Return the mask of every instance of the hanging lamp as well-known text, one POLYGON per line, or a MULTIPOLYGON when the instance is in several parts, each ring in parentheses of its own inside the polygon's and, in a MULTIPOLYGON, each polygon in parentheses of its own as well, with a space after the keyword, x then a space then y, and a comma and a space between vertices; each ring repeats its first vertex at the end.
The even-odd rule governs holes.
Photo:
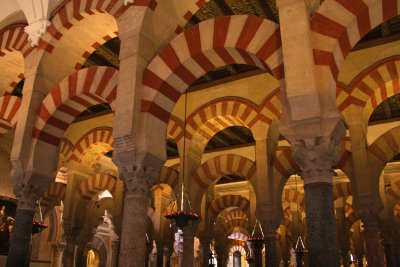
POLYGON ((256 248, 262 248, 264 244, 265 239, 264 236, 260 222, 259 223, 258 219, 257 219, 253 229, 252 235, 249 239, 248 237, 248 242, 250 242, 254 244, 256 248), (255 237, 254 234, 257 226, 258 226, 262 235, 262 237, 255 237))
POLYGON ((48 227, 47 225, 43 223, 43 218, 40 204, 40 200, 37 201, 39 212, 40 218, 40 222, 33 222, 32 225, 32 235, 33 235, 42 231, 48 227))
POLYGON ((190 223, 188 221, 195 221, 200 217, 191 209, 190 201, 186 192, 184 182, 185 176, 186 148, 186 134, 187 118, 186 120, 187 114, 187 90, 185 94, 184 123, 184 140, 183 155, 184 155, 182 167, 182 172, 181 195, 180 200, 181 204, 177 211, 172 211, 165 216, 168 219, 174 221, 176 226, 181 230, 190 223), (189 210, 184 210, 184 203, 185 197, 188 204, 189 210))

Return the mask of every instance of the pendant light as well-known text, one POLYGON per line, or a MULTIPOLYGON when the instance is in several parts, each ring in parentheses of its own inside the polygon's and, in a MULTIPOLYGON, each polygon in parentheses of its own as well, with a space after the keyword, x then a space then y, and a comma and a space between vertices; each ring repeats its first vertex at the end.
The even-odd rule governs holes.
POLYGON ((184 121, 184 139, 183 156, 184 154, 182 165, 182 172, 181 191, 180 204, 181 202, 180 209, 178 206, 178 211, 172 211, 165 216, 168 219, 174 221, 179 230, 181 230, 190 223, 188 221, 196 221, 199 217, 192 209, 188 195, 187 195, 184 182, 185 178, 185 174, 186 152, 186 142, 187 110, 187 90, 185 94, 184 121), (189 210, 185 210, 184 201, 185 197, 188 204, 189 210))
POLYGON ((41 209, 40 200, 37 201, 37 202, 39 213, 40 218, 40 222, 33 222, 32 225, 32 235, 33 235, 42 231, 48 227, 47 225, 43 223, 43 217, 41 209))

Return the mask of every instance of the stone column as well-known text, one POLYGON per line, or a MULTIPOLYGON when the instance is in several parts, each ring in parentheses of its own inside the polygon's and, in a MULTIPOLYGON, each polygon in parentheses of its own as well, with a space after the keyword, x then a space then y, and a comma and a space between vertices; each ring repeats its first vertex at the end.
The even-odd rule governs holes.
POLYGON ((40 187, 40 184, 33 186, 33 184, 21 184, 19 188, 15 189, 16 195, 18 198, 18 204, 16 212, 14 225, 6 265, 8 267, 25 266, 29 266, 30 258, 29 251, 30 253, 30 248, 32 229, 33 220, 35 212, 35 203, 43 194, 47 187, 45 186, 40 187))
POLYGON ((65 247, 65 245, 58 244, 54 244, 53 247, 53 255, 52 266, 55 267, 62 267, 62 258, 65 247))
POLYGON ((349 253, 350 249, 350 241, 349 230, 346 224, 345 220, 346 220, 344 203, 340 203, 343 204, 336 208, 337 227, 338 231, 338 236, 339 242, 342 261, 342 265, 345 267, 348 267, 350 263, 349 253))
POLYGON ((194 238, 196 233, 197 227, 197 223, 195 222, 196 223, 189 222, 189 225, 186 226, 182 229, 183 233, 183 267, 189 266, 193 266, 194 260, 194 238))
POLYGON ((164 250, 162 246, 157 246, 157 250, 156 265, 158 267, 163 267, 164 255, 164 250))
POLYGON ((382 243, 384 247, 384 251, 386 260, 386 266, 389 267, 393 267, 397 266, 396 254, 395 247, 393 240, 394 233, 393 232, 391 225, 387 220, 386 222, 382 222, 383 226, 382 224, 381 231, 382 243))
MULTIPOLYGON (((281 215, 279 218, 271 219, 264 219, 269 217, 264 216, 259 220, 263 229, 265 241, 264 243, 265 245, 265 267, 276 267, 280 264, 279 263, 277 255, 277 249, 276 230, 279 226, 281 219, 281 215)), ((272 216, 268 216, 270 217, 268 218, 272 218, 272 216)))
POLYGON ((261 241, 256 241, 251 243, 253 243, 253 251, 255 259, 255 267, 262 267, 262 256, 263 242, 261 241))
POLYGON ((86 267, 87 263, 87 259, 89 248, 87 244, 87 242, 79 242, 77 246, 77 248, 76 255, 77 253, 76 260, 76 264, 74 265, 81 267, 86 267))
POLYGON ((119 240, 113 240, 111 245, 112 251, 112 255, 111 266, 113 267, 117 267, 118 261, 118 254, 119 244, 119 240))
POLYGON ((64 250, 62 262, 63 262, 63 267, 73 267, 75 263, 75 248, 77 241, 77 237, 80 231, 80 228, 70 226, 69 223, 64 221, 64 226, 63 224, 64 229, 64 233, 63 237, 66 241, 66 245, 64 250))
POLYGON ((201 245, 201 267, 207 267, 209 266, 209 262, 210 244, 210 240, 206 239, 200 239, 201 245))
POLYGON ((337 231, 333 197, 332 178, 333 172, 331 168, 336 161, 335 144, 329 137, 322 137, 295 141, 292 145, 293 153, 295 160, 299 163, 302 168, 302 178, 304 181, 304 186, 306 202, 307 243, 307 247, 309 251, 309 256, 310 266, 339 266, 340 259, 339 256, 337 231))
POLYGON ((236 251, 233 255, 233 267, 241 267, 241 253, 237 251, 237 253, 236 251))
POLYGON ((129 155, 131 151, 126 153, 119 151, 116 156, 121 178, 125 182, 124 203, 122 225, 120 244, 119 267, 141 267, 145 264, 146 258, 146 248, 147 210, 150 194, 149 189, 156 179, 155 173, 151 167, 143 166, 143 164, 133 166, 135 164, 127 165, 127 159, 126 155, 129 155), (121 162, 125 163, 124 166, 121 162))
POLYGON ((366 248, 366 256, 369 267, 373 267, 384 266, 383 252, 380 240, 378 221, 378 214, 370 210, 365 208, 360 208, 360 218, 364 225, 364 237, 366 248))

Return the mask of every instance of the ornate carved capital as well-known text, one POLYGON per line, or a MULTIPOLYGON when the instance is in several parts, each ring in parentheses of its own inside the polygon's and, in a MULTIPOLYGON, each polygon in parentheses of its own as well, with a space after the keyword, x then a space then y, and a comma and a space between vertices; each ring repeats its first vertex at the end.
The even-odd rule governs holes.
POLYGON ((327 136, 317 137, 305 138, 302 140, 297 140, 292 143, 292 153, 295 160, 302 167, 302 177, 305 184, 321 182, 332 183, 333 172, 332 167, 339 159, 339 158, 336 152, 336 144, 334 140, 327 136))
POLYGON ((46 19, 41 19, 29 24, 29 25, 25 27, 25 31, 28 35, 28 39, 31 43, 31 46, 34 47, 38 45, 40 40, 42 36, 47 30, 48 26, 50 26, 51 23, 46 19))

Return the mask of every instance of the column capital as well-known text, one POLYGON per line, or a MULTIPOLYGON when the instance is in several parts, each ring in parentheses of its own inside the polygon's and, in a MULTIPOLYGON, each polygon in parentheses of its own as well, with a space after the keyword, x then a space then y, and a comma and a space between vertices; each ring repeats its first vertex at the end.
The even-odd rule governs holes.
POLYGON ((38 175, 30 175, 30 179, 26 182, 18 182, 14 184, 14 192, 18 200, 18 209, 23 210, 30 210, 35 211, 36 202, 43 196, 53 179, 49 177, 38 175))
POLYGON ((302 169, 302 178, 305 184, 315 183, 319 182, 332 183, 333 172, 332 168, 339 159, 336 150, 336 142, 328 136, 322 136, 320 137, 314 137, 306 138, 292 142, 292 153, 294 158, 301 167, 302 169))

